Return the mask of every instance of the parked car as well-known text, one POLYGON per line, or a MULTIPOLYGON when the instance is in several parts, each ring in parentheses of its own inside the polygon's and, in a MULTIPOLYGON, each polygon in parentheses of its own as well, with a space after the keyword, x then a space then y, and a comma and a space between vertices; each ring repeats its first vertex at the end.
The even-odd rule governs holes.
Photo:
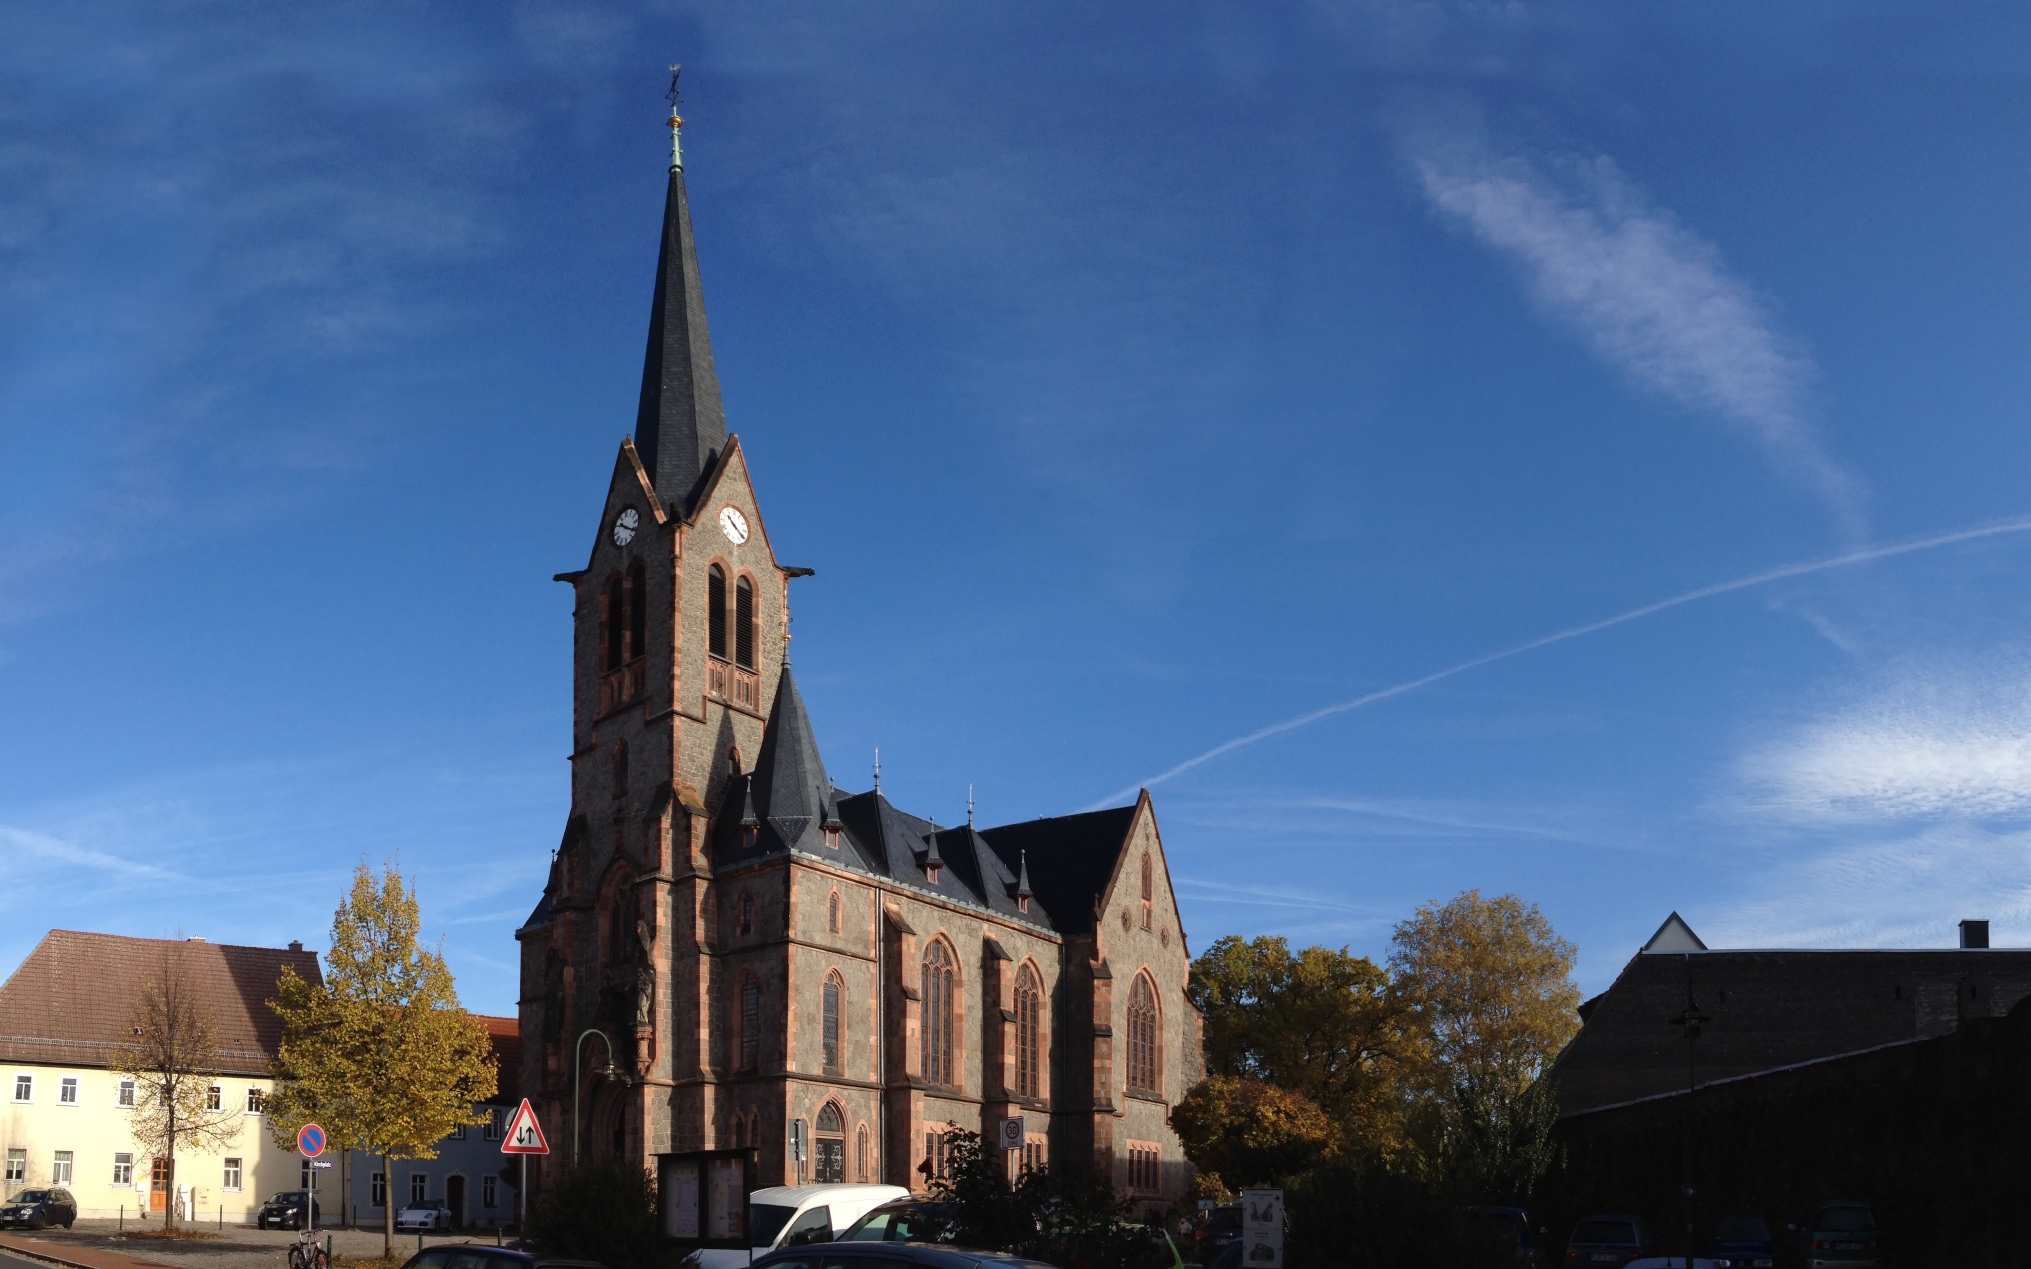
POLYGON ((777 1250, 753 1261, 753 1269, 897 1269, 898 1265, 923 1266, 927 1269, 1053 1269, 1041 1262, 989 1251, 964 1250, 918 1243, 886 1243, 878 1247, 867 1243, 832 1242, 777 1250))
POLYGON ((1821 1203, 1805 1233, 1807 1266, 1811 1269, 1875 1269, 1880 1261, 1878 1228, 1872 1210, 1866 1202, 1841 1200, 1821 1203))
POLYGON ((436 1246, 417 1253, 406 1262, 402 1269, 605 1269, 596 1261, 546 1257, 531 1251, 477 1244, 436 1246))
POLYGON ((1719 1269, 1773 1269, 1775 1255, 1771 1227, 1762 1217, 1751 1213, 1736 1213, 1724 1217, 1716 1224, 1708 1246, 1708 1256, 1719 1269))
POLYGON ((1206 1269, 1245 1269, 1243 1258, 1245 1245, 1241 1240, 1237 1239, 1228 1244, 1217 1253, 1211 1261, 1207 1262, 1206 1269))
POLYGON ((453 1227, 452 1214, 444 1200, 426 1199, 413 1202, 398 1211, 394 1219, 394 1228, 399 1232, 450 1232, 453 1227))
POLYGON ((681 1262, 688 1269, 747 1269, 751 1261, 774 1249, 831 1241, 877 1205, 909 1197, 909 1191, 897 1185, 837 1184, 762 1188, 749 1195, 751 1249, 696 1249, 681 1262))
POLYGON ((952 1243, 956 1235, 956 1225, 951 1204, 933 1199, 912 1197, 904 1200, 885 1203, 870 1211, 836 1237, 840 1242, 891 1242, 952 1243))
POLYGON ((1219 1205, 1206 1212, 1195 1228, 1194 1235, 1196 1257, 1202 1263, 1211 1263, 1228 1245, 1239 1245, 1242 1233, 1242 1208, 1239 1203, 1219 1205))
POLYGON ((0 1226, 19 1226, 31 1229, 41 1229, 51 1225, 61 1225, 68 1229, 77 1219, 77 1204, 70 1192, 61 1186, 19 1191, 0 1210, 0 1226))
POLYGON ((1588 1216, 1576 1224, 1568 1242, 1565 1258, 1566 1265, 1609 1266, 1615 1269, 1658 1253, 1655 1241, 1642 1217, 1626 1214, 1606 1213, 1588 1216))
MULTIPOLYGON (((257 1227, 263 1229, 271 1228, 300 1229, 304 1227, 304 1218, 306 1191, 278 1192, 260 1208, 257 1214, 257 1227)), ((312 1199, 310 1205, 313 1220, 322 1223, 321 1207, 312 1199)))
POLYGON ((1504 1259, 1526 1268, 1543 1265, 1545 1258, 1540 1236, 1532 1225, 1527 1210, 1516 1206, 1477 1206, 1463 1209, 1467 1222, 1466 1234, 1478 1246, 1492 1249, 1504 1259))

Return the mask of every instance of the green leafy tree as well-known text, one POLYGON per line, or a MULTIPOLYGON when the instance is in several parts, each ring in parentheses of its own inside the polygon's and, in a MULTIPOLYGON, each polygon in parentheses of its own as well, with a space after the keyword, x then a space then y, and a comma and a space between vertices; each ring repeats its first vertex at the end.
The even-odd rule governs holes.
MULTIPOLYGON (((435 1158, 435 1144, 454 1130, 485 1122, 475 1107, 498 1089, 496 1065, 484 1025, 461 1008, 442 954, 419 944, 420 910, 412 890, 390 865, 379 878, 363 863, 356 870, 350 892, 336 911, 322 986, 311 984, 286 968, 272 1004, 284 1023, 284 1038, 272 1071, 279 1084, 267 1107, 269 1127, 277 1143, 288 1145, 304 1122, 319 1122, 334 1146, 380 1156, 384 1176, 392 1176, 391 1160, 435 1158)), ((393 1255, 393 1195, 384 1206, 384 1251, 393 1255)))
POLYGON ((165 942, 150 978, 143 985, 128 1018, 128 1033, 113 1057, 115 1071, 136 1083, 136 1102, 129 1129, 136 1143, 152 1156, 167 1160, 172 1189, 165 1207, 165 1226, 174 1228, 178 1215, 174 1186, 176 1156, 180 1148, 214 1152, 236 1141, 242 1121, 238 1108, 223 1098, 215 1022, 187 962, 191 951, 183 943, 165 942))
POLYGON ((1293 952, 1284 938, 1267 936, 1245 941, 1229 935, 1218 940, 1193 963, 1188 991, 1205 1014, 1204 1047, 1209 1075, 1256 1079, 1302 1096, 1324 1113, 1340 1132, 1340 1147, 1387 1154, 1402 1140, 1400 1087, 1405 1069, 1423 1061, 1413 1010, 1392 988, 1388 974, 1369 959, 1317 946, 1293 952))
POLYGON ((944 1170, 930 1180, 930 1193, 953 1206, 954 1222, 949 1239, 961 1246, 1012 1252, 1044 1263, 1095 1269, 1162 1269, 1174 1261, 1161 1233, 1136 1221, 1134 1205, 1116 1194, 1105 1178, 1070 1171, 1054 1173, 1047 1168, 1027 1169, 1012 1183, 1001 1151, 985 1144, 979 1134, 951 1125, 944 1134, 944 1170))
POLYGON ((1258 1079, 1232 1076, 1214 1076, 1191 1089, 1171 1111, 1170 1122, 1193 1164, 1231 1186, 1270 1185, 1309 1170, 1331 1151, 1338 1137, 1334 1126, 1322 1110, 1304 1096, 1258 1079))

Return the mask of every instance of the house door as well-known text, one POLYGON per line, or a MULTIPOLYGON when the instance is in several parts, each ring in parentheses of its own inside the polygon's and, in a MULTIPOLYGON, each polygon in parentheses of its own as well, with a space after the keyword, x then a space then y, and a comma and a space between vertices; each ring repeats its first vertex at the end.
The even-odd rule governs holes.
POLYGON ((173 1161, 165 1158, 155 1158, 151 1164, 148 1209, 151 1214, 161 1214, 166 1211, 173 1188, 173 1161))
POLYGON ((452 1227, 461 1230, 466 1224, 466 1179, 461 1175, 451 1175, 446 1182, 446 1204, 450 1212, 452 1227))

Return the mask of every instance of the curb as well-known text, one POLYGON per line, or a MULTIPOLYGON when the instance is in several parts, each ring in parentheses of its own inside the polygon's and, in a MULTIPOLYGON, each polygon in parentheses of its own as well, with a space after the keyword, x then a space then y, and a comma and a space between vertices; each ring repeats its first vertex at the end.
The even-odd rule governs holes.
MULTIPOLYGON (((48 1252, 21 1246, 9 1239, 0 1238, 0 1251, 44 1263, 60 1266, 64 1269, 107 1269, 102 1265, 95 1265, 89 1262, 65 1258, 48 1252)), ((172 1267, 115 1252, 132 1265, 153 1269, 172 1269, 172 1267)))

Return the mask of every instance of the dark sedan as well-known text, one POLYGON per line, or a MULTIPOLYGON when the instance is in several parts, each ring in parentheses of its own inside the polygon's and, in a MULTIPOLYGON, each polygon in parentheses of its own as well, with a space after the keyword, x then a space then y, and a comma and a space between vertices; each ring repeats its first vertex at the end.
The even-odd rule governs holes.
POLYGON ((53 1225, 71 1226, 77 1218, 77 1204, 70 1192, 61 1186, 19 1191, 0 1208, 0 1227, 11 1226, 40 1229, 53 1225))
POLYGON ((1716 1225, 1706 1253, 1718 1269, 1771 1269, 1774 1264, 1774 1249, 1771 1228, 1763 1218, 1755 1214, 1739 1213, 1724 1217, 1716 1225))
POLYGON ((547 1257, 532 1251, 480 1244, 433 1246, 412 1256, 402 1269, 604 1269, 597 1261, 547 1257))
MULTIPOLYGON (((306 1193, 302 1191, 276 1193, 257 1212, 257 1228, 303 1229, 305 1223, 304 1216, 306 1193)), ((321 1207, 312 1200, 312 1218, 318 1222, 322 1221, 321 1207)))
POLYGON ((886 1242, 876 1245, 864 1242, 813 1244, 775 1251, 754 1260, 752 1269, 914 1269, 917 1265, 929 1269, 1052 1269, 1044 1263, 989 1251, 963 1250, 920 1243, 886 1242))

